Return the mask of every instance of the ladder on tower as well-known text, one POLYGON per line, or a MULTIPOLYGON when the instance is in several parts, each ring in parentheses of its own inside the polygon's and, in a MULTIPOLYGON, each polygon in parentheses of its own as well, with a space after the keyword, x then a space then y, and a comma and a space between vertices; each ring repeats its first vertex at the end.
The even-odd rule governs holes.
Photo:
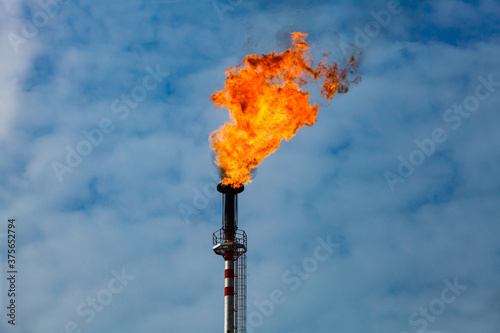
POLYGON ((246 324, 246 310, 247 310, 246 306, 247 296, 246 291, 247 287, 246 282, 246 253, 242 253, 236 260, 235 265, 235 306, 236 317, 235 315, 235 333, 247 333, 246 324))

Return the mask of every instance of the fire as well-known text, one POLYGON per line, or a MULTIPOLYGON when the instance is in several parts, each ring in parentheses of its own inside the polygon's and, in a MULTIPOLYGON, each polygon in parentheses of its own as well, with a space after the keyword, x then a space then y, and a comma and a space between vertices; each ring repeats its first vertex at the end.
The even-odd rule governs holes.
POLYGON ((224 107, 229 110, 232 122, 227 122, 218 130, 212 133, 209 140, 216 153, 216 163, 222 170, 222 184, 238 187, 251 181, 251 171, 261 163, 265 157, 277 150, 282 140, 288 140, 296 134, 297 130, 306 125, 311 126, 315 123, 319 106, 315 104, 311 105, 308 92, 301 90, 310 82, 323 81, 321 95, 329 100, 337 93, 346 93, 350 83, 359 83, 360 77, 349 80, 348 75, 357 72, 358 61, 353 56, 348 59, 348 69, 340 69, 336 63, 327 64, 326 54, 323 60, 315 66, 309 52, 310 47, 305 40, 308 34, 293 31, 292 36, 293 44, 291 48, 280 54, 248 55, 241 64, 226 70, 225 90, 216 91, 210 98, 217 108, 224 107))

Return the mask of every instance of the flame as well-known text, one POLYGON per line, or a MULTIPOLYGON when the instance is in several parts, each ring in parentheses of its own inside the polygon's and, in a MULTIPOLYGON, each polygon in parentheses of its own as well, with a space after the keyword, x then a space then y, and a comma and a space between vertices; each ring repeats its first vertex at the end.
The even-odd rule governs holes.
POLYGON ((227 122, 218 130, 211 133, 209 141, 216 154, 215 162, 222 171, 222 184, 238 187, 251 181, 251 171, 259 165, 265 157, 277 150, 282 140, 288 140, 296 134, 297 130, 306 125, 311 126, 315 123, 319 106, 309 102, 309 93, 301 90, 309 82, 323 81, 321 95, 329 100, 337 93, 346 93, 350 83, 358 83, 361 79, 348 80, 348 74, 357 72, 358 62, 353 56, 348 59, 349 69, 340 69, 336 63, 326 64, 326 54, 323 60, 315 66, 309 52, 310 47, 305 41, 308 33, 292 32, 293 47, 280 54, 248 55, 241 64, 226 70, 225 90, 216 91, 210 98, 217 108, 224 107, 229 110, 232 122, 227 122))

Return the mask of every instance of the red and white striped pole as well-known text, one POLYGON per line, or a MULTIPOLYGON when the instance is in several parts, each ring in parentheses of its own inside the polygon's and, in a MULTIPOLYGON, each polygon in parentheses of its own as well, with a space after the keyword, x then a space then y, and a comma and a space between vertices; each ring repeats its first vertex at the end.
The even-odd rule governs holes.
POLYGON ((231 251, 224 254, 225 264, 225 276, 224 301, 225 305, 224 332, 227 333, 234 333, 234 317, 235 313, 234 306, 234 267, 233 252, 231 251))

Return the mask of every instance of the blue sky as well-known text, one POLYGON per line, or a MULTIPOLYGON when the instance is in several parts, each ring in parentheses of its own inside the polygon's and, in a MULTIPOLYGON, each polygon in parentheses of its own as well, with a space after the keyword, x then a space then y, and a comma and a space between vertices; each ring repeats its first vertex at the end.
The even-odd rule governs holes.
POLYGON ((283 52, 290 43, 290 31, 306 32, 315 60, 330 51, 330 59, 341 62, 347 50, 362 50, 361 84, 325 103, 311 86, 311 98, 320 105, 317 124, 302 129, 260 165, 252 182, 239 197, 239 225, 248 233, 248 331, 290 333, 365 332, 500 333, 500 174, 499 104, 500 100, 500 4, 494 0, 472 1, 252 1, 248 0, 150 1, 3 0, 0 4, 0 191, 1 225, 0 331, 24 333, 97 332, 220 332, 223 328, 223 260, 212 252, 211 236, 221 225, 220 196, 214 192, 218 178, 207 136, 229 119, 226 110, 216 109, 209 99, 214 91, 223 87, 225 69, 239 63, 249 53, 283 52), (7 323, 6 223, 13 216, 17 224, 17 315, 15 328, 7 323))

